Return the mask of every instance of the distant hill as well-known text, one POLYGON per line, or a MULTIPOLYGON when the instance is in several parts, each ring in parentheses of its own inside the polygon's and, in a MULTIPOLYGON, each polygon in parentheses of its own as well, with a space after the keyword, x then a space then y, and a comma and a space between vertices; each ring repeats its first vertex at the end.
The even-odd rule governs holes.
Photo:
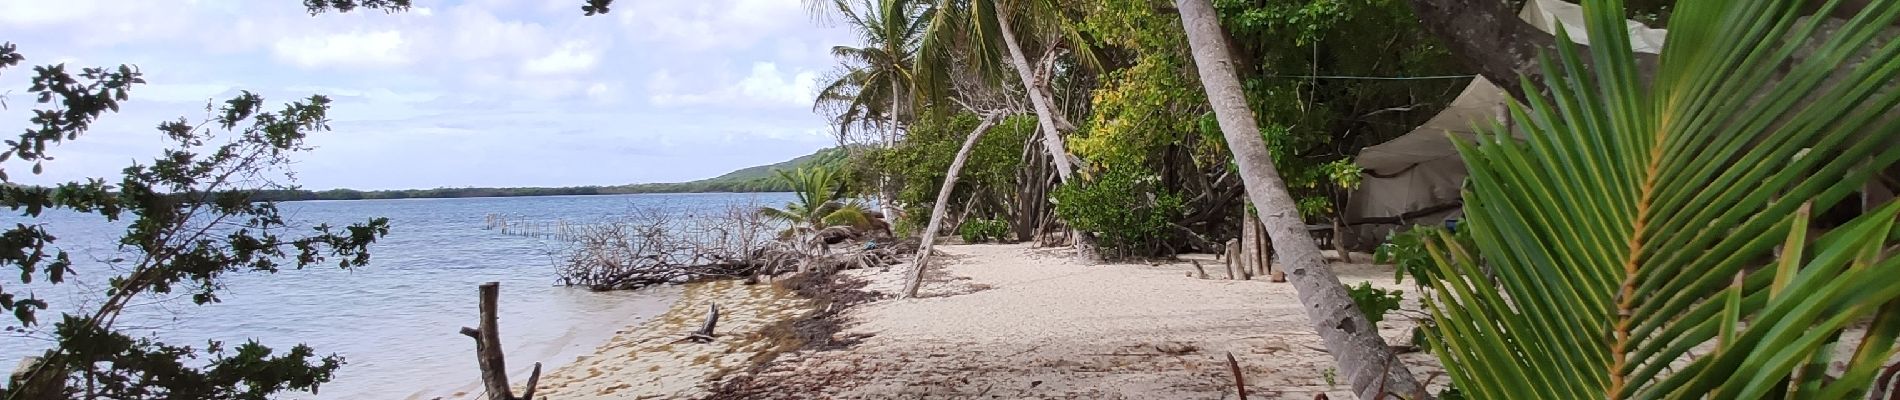
POLYGON ((686 193, 709 192, 789 192, 790 188, 778 179, 775 170, 789 170, 805 166, 836 166, 841 164, 847 155, 846 148, 835 147, 820 150, 814 153, 777 163, 740 169, 716 177, 688 182, 639 184, 616 187, 630 193, 686 193))
POLYGON ((779 180, 773 170, 790 169, 806 166, 837 166, 843 163, 847 155, 846 148, 836 147, 819 150, 811 154, 777 163, 740 169, 716 177, 688 182, 668 183, 652 183, 608 186, 488 188, 450 188, 368 191, 337 189, 319 191, 297 190, 262 191, 255 197, 259 200, 282 201, 313 200, 347 200, 370 199, 491 197, 633 194, 644 193, 773 192, 790 191, 789 186, 779 180))

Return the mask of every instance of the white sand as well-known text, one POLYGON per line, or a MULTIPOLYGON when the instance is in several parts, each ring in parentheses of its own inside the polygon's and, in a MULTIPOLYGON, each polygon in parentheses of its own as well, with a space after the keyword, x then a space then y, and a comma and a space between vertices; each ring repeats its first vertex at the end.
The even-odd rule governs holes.
MULTIPOLYGON (((1224 358, 1230 351, 1242 366, 1251 398, 1312 398, 1315 393, 1351 399, 1347 385, 1327 383, 1333 363, 1307 321, 1290 284, 1258 281, 1203 280, 1184 276, 1190 264, 1081 266, 1064 250, 1034 249, 1024 245, 939 246, 948 256, 939 258, 942 269, 924 288, 925 299, 879 301, 853 310, 850 317, 858 323, 846 332, 875 334, 856 347, 840 351, 788 354, 758 379, 785 387, 798 387, 816 377, 839 375, 814 393, 786 393, 785 398, 1148 398, 1159 399, 1234 398, 1233 382, 1224 358), (1156 350, 1181 345, 1194 349, 1177 355, 1156 350)), ((1334 264, 1337 272, 1349 286, 1365 280, 1386 288, 1413 289, 1393 284, 1390 266, 1334 264)), ((1411 321, 1405 314, 1417 314, 1417 300, 1408 292, 1407 310, 1389 314, 1380 331, 1391 344, 1409 344, 1411 321)), ((897 293, 904 266, 887 270, 852 271, 873 281, 869 289, 897 293)), ((1415 353, 1401 356, 1420 378, 1439 371, 1429 354, 1415 353)), ((1218 263, 1206 262, 1212 274, 1220 275, 1218 263)))

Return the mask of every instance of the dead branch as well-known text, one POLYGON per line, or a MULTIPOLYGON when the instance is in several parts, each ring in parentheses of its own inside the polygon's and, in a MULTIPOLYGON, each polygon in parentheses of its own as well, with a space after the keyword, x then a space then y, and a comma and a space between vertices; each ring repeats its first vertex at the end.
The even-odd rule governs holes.
POLYGON ((460 333, 475 339, 477 355, 482 377, 488 400, 533 400, 532 396, 540 374, 540 363, 536 362, 528 382, 528 386, 522 397, 515 397, 508 383, 507 372, 498 329, 498 306, 499 282, 488 282, 479 286, 479 317, 478 328, 461 327, 460 333))

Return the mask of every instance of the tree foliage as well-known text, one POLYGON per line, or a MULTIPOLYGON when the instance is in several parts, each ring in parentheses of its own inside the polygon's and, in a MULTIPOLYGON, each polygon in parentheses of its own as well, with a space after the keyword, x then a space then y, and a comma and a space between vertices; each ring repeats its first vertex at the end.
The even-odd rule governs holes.
POLYGON ((790 225, 781 236, 788 238, 798 238, 803 241, 832 227, 845 227, 859 229, 868 229, 871 223, 869 213, 857 202, 848 196, 847 180, 839 177, 836 169, 802 167, 792 170, 779 170, 775 171, 782 181, 792 188, 796 199, 779 208, 765 207, 758 211, 760 216, 790 225))
POLYGON ((1098 175, 1089 180, 1071 182, 1060 186, 1053 194, 1056 214, 1069 222, 1074 229, 1095 232, 1109 256, 1128 257, 1133 256, 1144 257, 1160 255, 1170 251, 1167 242, 1173 237, 1175 219, 1179 218, 1183 208, 1183 201, 1180 196, 1158 187, 1158 178, 1135 168, 1117 168, 1098 175))
MULTIPOLYGON (((41 396, 131 399, 188 398, 219 399, 262 399, 281 391, 315 391, 343 363, 339 356, 316 357, 314 350, 300 344, 283 354, 253 342, 231 348, 214 341, 201 348, 169 345, 153 338, 134 338, 113 324, 134 300, 151 296, 186 295, 199 306, 217 302, 224 274, 238 272, 271 272, 322 265, 355 268, 369 261, 368 246, 388 232, 388 220, 379 218, 346 227, 296 227, 272 203, 252 201, 255 190, 282 188, 292 153, 308 150, 303 141, 310 134, 327 130, 328 99, 318 95, 269 112, 262 97, 247 91, 212 108, 210 117, 194 123, 182 118, 157 125, 169 146, 156 159, 127 167, 115 181, 98 178, 46 187, 13 184, 6 174, 26 165, 36 175, 53 156, 48 148, 83 136, 94 122, 116 109, 144 79, 135 67, 84 68, 73 74, 63 65, 36 66, 29 91, 38 105, 27 129, 0 151, 0 201, 22 221, 0 234, 0 264, 18 269, 21 285, 39 281, 62 284, 80 271, 43 218, 49 212, 73 212, 122 223, 129 227, 118 241, 121 256, 107 262, 119 274, 110 278, 97 308, 65 312, 50 332, 54 346, 31 375, 42 381, 68 380, 64 393, 41 396)), ((43 326, 38 313, 49 308, 47 301, 0 287, 0 308, 15 314, 15 330, 36 332, 43 326)), ((25 59, 11 43, 0 45, 0 69, 15 66, 25 59)), ((9 398, 29 389, 11 386, 0 393, 9 398)), ((86 268, 87 273, 109 270, 86 268)))
MULTIPOLYGON (((978 116, 966 112, 947 115, 923 118, 911 127, 905 140, 893 149, 875 152, 867 161, 870 167, 894 177, 902 188, 898 193, 899 203, 905 206, 905 219, 896 222, 900 228, 925 226, 921 219, 928 217, 949 166, 969 133, 981 122, 978 116)), ((995 218, 1013 198, 1022 161, 1024 143, 1036 130, 1034 117, 1016 116, 1005 119, 979 140, 961 174, 951 198, 949 211, 954 215, 966 213, 962 205, 969 204, 979 209, 971 212, 978 218, 995 218)))
MULTIPOLYGON (((1443 108, 1467 79, 1370 79, 1456 75, 1461 71, 1422 29, 1403 2, 1387 0, 1307 0, 1303 1, 1225 0, 1214 2, 1234 43, 1242 81, 1277 165, 1307 216, 1328 215, 1342 191, 1334 189, 1355 183, 1358 169, 1348 161, 1359 149, 1402 135, 1443 108)), ((1169 163, 1196 162, 1205 170, 1220 170, 1230 160, 1218 134, 1199 83, 1193 74, 1179 20, 1144 1, 1108 0, 1094 3, 1083 18, 1085 30, 1118 56, 1105 64, 1121 67, 1111 70, 1091 101, 1093 113, 1074 150, 1098 166, 1140 165, 1158 172, 1169 163), (1176 146, 1193 155, 1186 161, 1168 158, 1176 146)))

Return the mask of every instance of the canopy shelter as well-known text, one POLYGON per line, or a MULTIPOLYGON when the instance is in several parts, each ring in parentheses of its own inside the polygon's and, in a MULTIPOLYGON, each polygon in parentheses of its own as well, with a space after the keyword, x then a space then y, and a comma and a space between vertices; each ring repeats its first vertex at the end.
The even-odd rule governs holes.
MULTIPOLYGON (((1462 215, 1460 188, 1468 173, 1452 142, 1452 136, 1470 141, 1481 127, 1508 122, 1505 105, 1509 95, 1483 77, 1473 79, 1467 88, 1442 112, 1414 130, 1390 141, 1362 149, 1354 161, 1365 170, 1361 186, 1352 193, 1344 210, 1346 220, 1362 243, 1378 243, 1393 229, 1418 224, 1439 224, 1462 215)), ((1531 0, 1525 6, 1519 16, 1543 31, 1554 33, 1560 23, 1574 42, 1588 45, 1581 6, 1557 0, 1531 0)), ((1635 21, 1628 21, 1633 50, 1646 53, 1659 53, 1667 31, 1648 27, 1635 21)))

